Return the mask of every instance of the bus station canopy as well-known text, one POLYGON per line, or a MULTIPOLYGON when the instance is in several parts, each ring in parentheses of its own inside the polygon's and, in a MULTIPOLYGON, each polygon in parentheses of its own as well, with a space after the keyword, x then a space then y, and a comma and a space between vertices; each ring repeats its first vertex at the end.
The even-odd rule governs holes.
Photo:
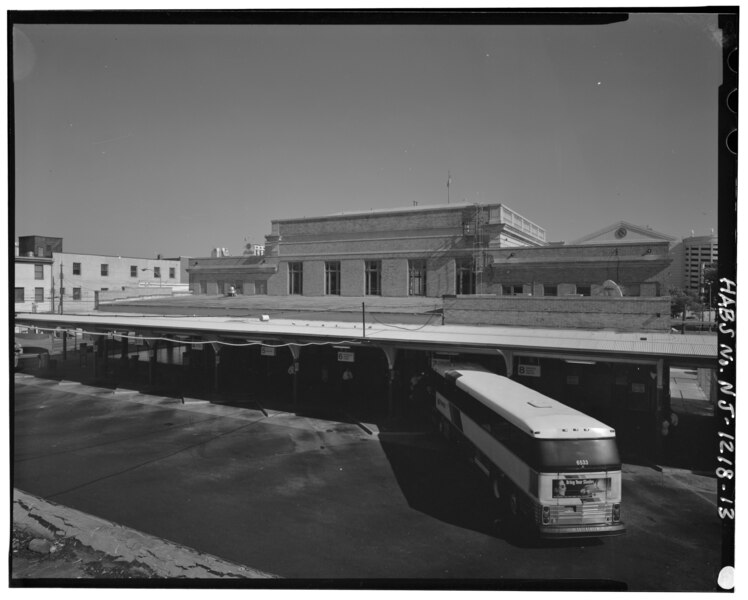
POLYGON ((324 344, 353 347, 364 346, 406 348, 448 353, 510 353, 516 356, 542 356, 572 360, 602 360, 632 362, 652 362, 667 358, 674 365, 716 368, 718 345, 716 334, 685 334, 650 332, 621 332, 605 330, 558 329, 496 326, 439 325, 435 324, 422 325, 385 323, 380 320, 367 324, 349 322, 203 316, 198 317, 104 313, 95 315, 20 313, 15 316, 15 325, 51 331, 57 329, 95 334, 132 332, 144 336, 176 338, 182 340, 197 339, 219 343, 238 342, 291 345, 324 344))

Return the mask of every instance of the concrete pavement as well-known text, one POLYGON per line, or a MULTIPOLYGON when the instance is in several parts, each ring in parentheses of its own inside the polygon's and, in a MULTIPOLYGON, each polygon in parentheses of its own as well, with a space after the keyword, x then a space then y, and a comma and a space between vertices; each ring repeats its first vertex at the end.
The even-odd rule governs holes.
POLYGON ((696 371, 687 369, 681 369, 671 368, 670 386, 671 400, 671 407, 679 416, 683 414, 689 414, 703 416, 711 416, 713 413, 713 406, 707 397, 705 393, 699 386, 696 371))
MULTIPOLYGON (((76 540, 86 548, 112 558, 123 565, 143 565, 152 571, 155 577, 184 579, 223 578, 237 579, 274 578, 275 576, 241 565, 234 564, 221 559, 67 507, 49 502, 20 490, 13 489, 13 526, 30 533, 35 539, 58 540, 62 538, 76 540)), ((51 553, 43 564, 35 569, 26 565, 15 563, 11 575, 12 579, 37 578, 77 578, 85 576, 79 569, 76 563, 69 563, 65 559, 57 560, 51 553)))
POLYGON ((714 478, 675 469, 659 471, 640 465, 624 465, 624 518, 629 532, 620 538, 554 547, 537 547, 512 540, 494 526, 495 513, 485 481, 436 436, 384 430, 371 436, 355 425, 284 414, 265 415, 259 410, 203 403, 188 404, 142 394, 29 378, 16 381, 15 484, 24 491, 105 521, 110 532, 122 525, 182 548, 199 548, 203 554, 257 571, 295 578, 437 578, 488 579, 488 586, 500 586, 513 578, 561 580, 572 578, 619 581, 633 590, 708 591, 714 589, 719 562, 719 525, 713 500, 714 478))

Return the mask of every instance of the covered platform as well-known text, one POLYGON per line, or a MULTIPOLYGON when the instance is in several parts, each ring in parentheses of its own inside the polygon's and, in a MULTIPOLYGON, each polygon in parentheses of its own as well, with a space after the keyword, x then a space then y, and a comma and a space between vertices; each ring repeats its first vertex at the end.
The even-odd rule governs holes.
POLYGON ((379 320, 371 322, 219 316, 178 316, 102 313, 91 315, 18 314, 15 325, 53 334, 61 341, 64 356, 69 335, 85 339, 90 358, 85 361, 95 375, 106 377, 132 364, 147 365, 147 382, 153 386, 168 370, 181 386, 186 382, 212 390, 245 390, 261 381, 264 390, 286 396, 295 407, 302 397, 356 397, 365 410, 395 414, 407 410, 413 395, 413 380, 426 370, 433 355, 472 360, 611 424, 636 448, 642 437, 652 442, 646 454, 657 453, 660 421, 670 411, 669 368, 714 369, 717 357, 717 336, 707 334, 637 333, 509 327, 398 323, 379 320), (346 382, 346 370, 356 382, 346 382))

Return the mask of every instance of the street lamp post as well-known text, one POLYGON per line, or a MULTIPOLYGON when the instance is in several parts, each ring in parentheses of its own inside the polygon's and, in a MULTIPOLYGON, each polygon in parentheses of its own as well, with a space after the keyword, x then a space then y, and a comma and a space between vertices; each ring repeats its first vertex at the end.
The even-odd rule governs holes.
MULTIPOLYGON (((163 287, 162 286, 162 277, 160 267, 158 271, 159 283, 159 288, 163 287)), ((146 268, 141 268, 141 271, 154 271, 155 274, 155 270, 149 267, 144 267, 146 268)))

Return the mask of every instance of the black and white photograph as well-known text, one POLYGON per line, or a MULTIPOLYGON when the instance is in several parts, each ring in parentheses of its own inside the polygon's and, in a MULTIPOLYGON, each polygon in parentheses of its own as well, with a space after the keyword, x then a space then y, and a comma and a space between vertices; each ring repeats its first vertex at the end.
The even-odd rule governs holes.
POLYGON ((15 295, 9 307, 9 588, 166 588, 347 591, 734 592, 736 519, 738 5, 650 8, 401 8, 36 10, 19 7, 7 11, 8 279, 15 295))

